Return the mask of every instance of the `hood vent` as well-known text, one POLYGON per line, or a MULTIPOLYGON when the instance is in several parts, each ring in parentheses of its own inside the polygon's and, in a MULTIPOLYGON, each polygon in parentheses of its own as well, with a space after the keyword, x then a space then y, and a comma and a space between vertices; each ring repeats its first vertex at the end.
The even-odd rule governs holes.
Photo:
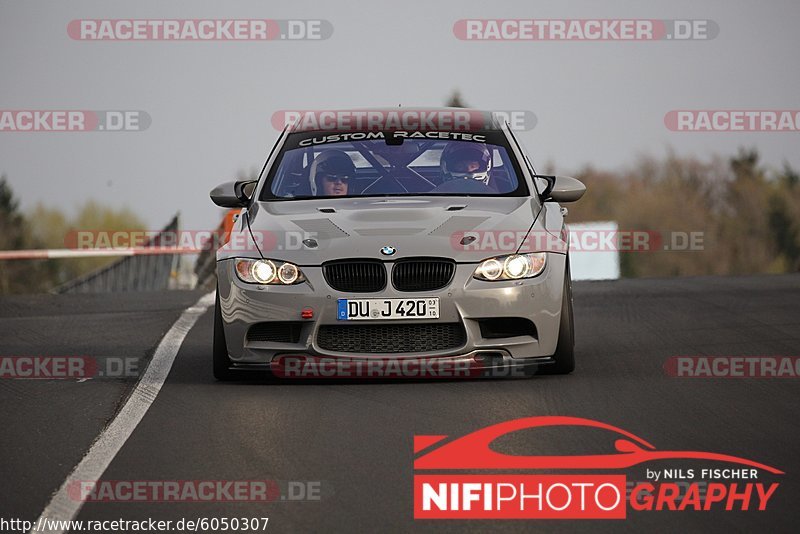
POLYGON ((488 220, 488 217, 453 216, 452 216, 438 227, 428 234, 432 235, 450 237, 458 232, 462 233, 466 231, 472 230, 487 220, 488 220))
POLYGON ((391 228, 365 228, 355 229, 355 232, 363 236, 402 236, 419 234, 425 231, 425 228, 403 228, 399 227, 391 228))
POLYGON ((340 238, 349 236, 350 235, 330 220, 330 219, 324 218, 326 219, 303 219, 291 221, 303 230, 314 235, 321 240, 340 238))

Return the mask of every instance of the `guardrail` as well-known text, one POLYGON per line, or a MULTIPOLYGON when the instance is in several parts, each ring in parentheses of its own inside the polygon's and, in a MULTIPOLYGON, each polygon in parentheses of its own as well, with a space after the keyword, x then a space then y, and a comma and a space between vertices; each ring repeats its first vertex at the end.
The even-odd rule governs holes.
MULTIPOLYGON (((229 210, 214 232, 208 232, 208 237, 201 240, 195 239, 193 245, 180 244, 179 217, 178 213, 161 231, 153 232, 149 240, 141 246, 55 249, 11 250, 0 251, 0 261, 104 257, 122 257, 117 261, 55 287, 51 293, 78 293, 139 291, 202 287, 213 288, 216 280, 216 248, 226 243, 240 210, 229 210), (193 267, 181 259, 187 255, 198 255, 193 267)), ((195 232, 200 236, 204 232, 195 232)))
MULTIPOLYGON (((73 253, 73 257, 87 256, 91 253, 115 253, 126 256, 115 262, 56 287, 53 292, 58 294, 71 293, 121 292, 130 291, 164 290, 169 288, 170 282, 177 270, 180 252, 173 247, 171 252, 168 247, 162 247, 161 239, 157 236, 148 242, 146 246, 127 249, 52 251, 46 251, 57 256, 61 252, 73 253)), ((179 227, 179 216, 177 213, 161 232, 176 232, 179 227)))

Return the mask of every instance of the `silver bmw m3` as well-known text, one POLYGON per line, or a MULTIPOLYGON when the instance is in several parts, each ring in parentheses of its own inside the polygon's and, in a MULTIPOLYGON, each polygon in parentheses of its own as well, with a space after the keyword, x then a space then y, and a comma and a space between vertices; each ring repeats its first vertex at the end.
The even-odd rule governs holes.
POLYGON ((229 242, 217 252, 217 294, 213 346, 213 371, 221 381, 259 368, 281 376, 288 360, 335 364, 340 372, 357 364, 379 362, 466 365, 470 370, 523 369, 542 374, 569 374, 575 367, 568 237, 561 203, 580 199, 586 187, 571 177, 539 175, 507 124, 489 112, 443 108, 413 112, 400 109, 347 113, 363 119, 334 122, 302 118, 285 129, 270 153, 257 181, 223 183, 210 193, 218 206, 240 209, 229 242))

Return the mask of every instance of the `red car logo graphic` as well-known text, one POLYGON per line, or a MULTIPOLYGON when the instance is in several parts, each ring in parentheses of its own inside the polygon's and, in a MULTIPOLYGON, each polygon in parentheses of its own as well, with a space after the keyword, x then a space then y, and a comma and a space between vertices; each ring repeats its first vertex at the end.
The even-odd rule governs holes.
MULTIPOLYGON (((443 444, 416 458, 414 462, 414 470, 520 469, 617 469, 628 468, 645 462, 669 459, 695 459, 728 462, 762 469, 774 474, 785 474, 780 470, 748 459, 717 453, 691 451, 657 451, 653 445, 631 433, 608 424, 583 418, 560 416, 538 416, 513 420, 489 426, 443 444), (614 445, 617 453, 579 456, 517 456, 500 453, 491 449, 490 444, 499 437, 518 430, 554 426, 590 427, 608 430, 620 434, 614 445)), ((421 435, 414 437, 414 453, 419 453, 444 440, 449 436, 435 436, 421 435)))

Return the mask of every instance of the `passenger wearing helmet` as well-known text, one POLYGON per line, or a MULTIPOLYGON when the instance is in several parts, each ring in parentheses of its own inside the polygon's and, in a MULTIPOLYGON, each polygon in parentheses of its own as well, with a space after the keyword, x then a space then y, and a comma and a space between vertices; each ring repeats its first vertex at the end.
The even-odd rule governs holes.
POLYGON ((348 194, 349 186, 349 180, 355 176, 355 167, 350 157, 343 151, 330 149, 322 152, 312 162, 309 173, 309 177, 312 194, 316 196, 344 196, 348 194))
POLYGON ((459 179, 475 180, 488 186, 490 178, 489 172, 492 166, 492 159, 491 154, 486 145, 467 142, 450 142, 445 146, 440 159, 440 166, 444 182, 459 179))

